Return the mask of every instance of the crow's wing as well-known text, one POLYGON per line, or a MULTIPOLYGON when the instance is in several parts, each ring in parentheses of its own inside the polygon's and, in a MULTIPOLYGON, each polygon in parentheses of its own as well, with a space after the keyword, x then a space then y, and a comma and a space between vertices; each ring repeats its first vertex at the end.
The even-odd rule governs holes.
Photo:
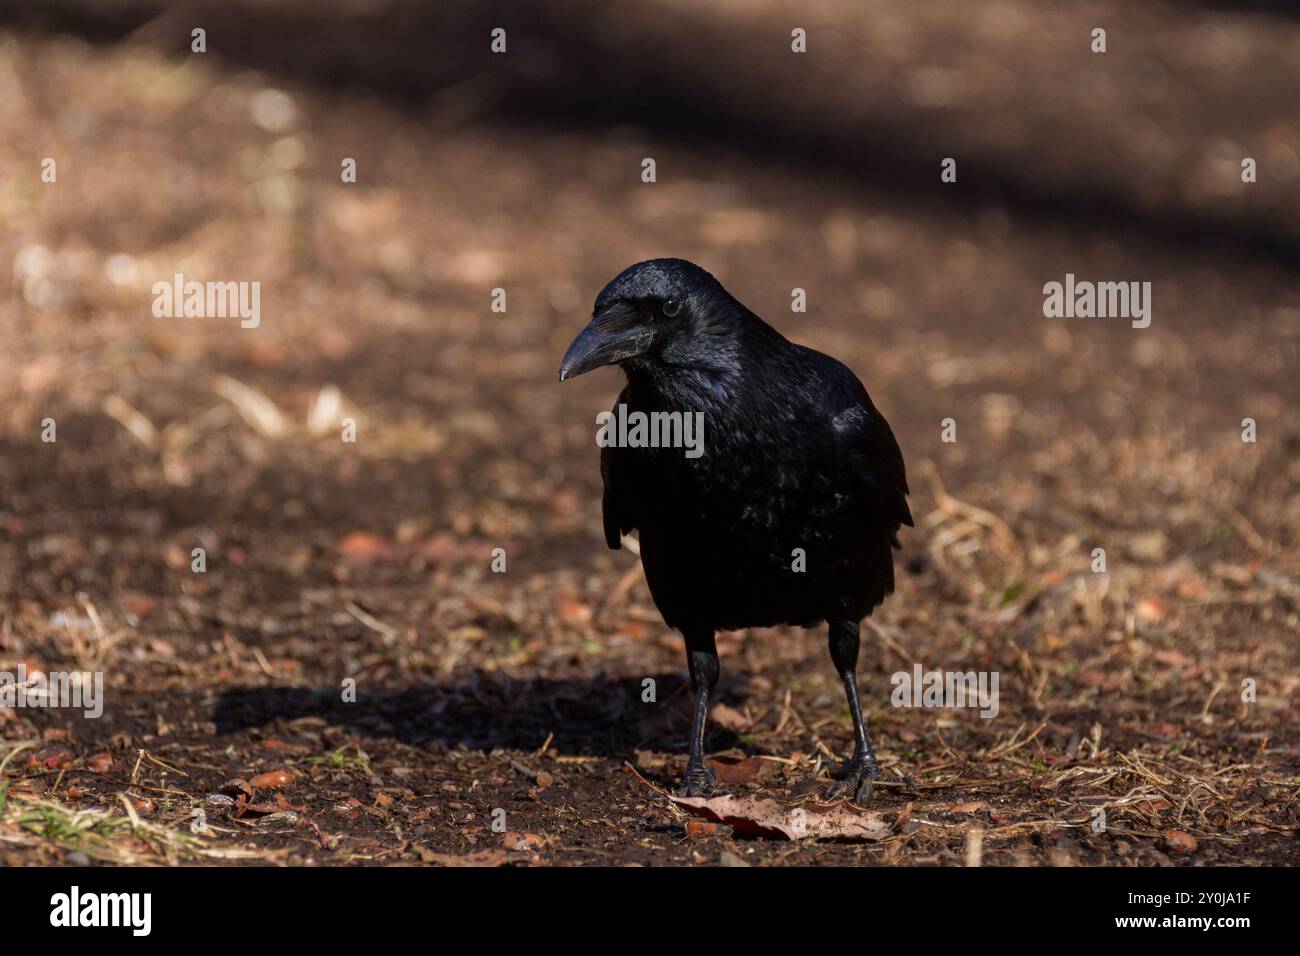
POLYGON ((887 422, 872 402, 865 388, 853 372, 837 360, 819 353, 813 353, 816 376, 824 387, 820 390, 818 416, 831 424, 831 442, 838 453, 835 457, 850 466, 852 486, 858 488, 886 522, 892 535, 902 525, 913 526, 913 519, 906 499, 909 492, 901 450, 887 422))

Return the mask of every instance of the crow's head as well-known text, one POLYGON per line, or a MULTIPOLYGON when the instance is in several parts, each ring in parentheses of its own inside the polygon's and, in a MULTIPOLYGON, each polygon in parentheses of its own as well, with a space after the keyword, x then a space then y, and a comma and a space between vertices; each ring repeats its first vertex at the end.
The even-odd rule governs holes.
POLYGON ((592 320, 567 349, 559 372, 561 381, 601 366, 617 364, 627 369, 676 367, 702 369, 723 367, 734 350, 731 339, 747 312, 710 273, 683 259, 653 259, 633 265, 614 278, 597 297, 592 320))

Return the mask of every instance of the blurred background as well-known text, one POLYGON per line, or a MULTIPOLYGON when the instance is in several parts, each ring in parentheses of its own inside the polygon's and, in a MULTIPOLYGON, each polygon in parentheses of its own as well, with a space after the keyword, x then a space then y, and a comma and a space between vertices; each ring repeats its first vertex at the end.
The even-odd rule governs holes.
MULTIPOLYGON (((790 338, 838 356, 858 373, 900 437, 918 526, 904 538, 898 594, 878 613, 861 669, 878 750, 924 785, 916 814, 974 805, 990 862, 1294 862, 1300 711, 1300 443, 1296 381, 1300 318, 1300 17, 1284 3, 786 0, 429 3, 376 0, 7 0, 0 21, 0 668, 105 670, 110 698, 102 721, 0 709, 0 739, 33 741, 22 782, 37 797, 76 807, 129 787, 164 831, 225 780, 289 766, 299 822, 280 832, 235 827, 249 852, 336 861, 702 862, 718 858, 717 835, 684 842, 621 763, 669 779, 680 767, 688 723, 681 644, 656 614, 633 555, 603 547, 594 415, 611 405, 622 377, 610 369, 559 386, 558 360, 605 282, 632 262, 661 255, 693 259, 790 338), (913 665, 1003 673, 999 719, 889 708, 889 673, 913 665), (1151 327, 1136 331, 1123 319, 1044 319, 1042 287, 1065 277, 1153 283, 1151 327), (179 272, 187 279, 261 282, 261 321, 154 317, 152 287, 179 272), (508 805, 537 842, 487 848, 466 819, 508 805), (190 774, 183 782, 150 764, 127 776, 139 748, 190 774), (639 680, 659 674, 666 708, 641 706, 639 680), (1091 833, 1090 808, 1112 806, 1115 833, 1091 833), (363 706, 338 706, 342 678, 357 679, 363 706), (939 181, 943 158, 957 159, 957 182, 939 181), (807 54, 791 53, 793 28, 807 30, 807 54), (793 288, 807 290, 808 312, 790 312, 793 288), (496 547, 507 549, 508 573, 488 569, 496 547), (1258 701, 1241 702, 1242 678, 1258 681, 1258 701), (1093 548, 1106 549, 1107 574, 1092 573, 1093 548), (1258 442, 1241 442, 1244 417, 1257 421, 1258 442), (340 441, 342 419, 357 421, 357 442, 340 441), (193 548, 206 549, 207 572, 191 572, 193 548)), ((722 637, 724 679, 710 745, 742 785, 795 793, 848 747, 850 723, 821 636, 781 629, 722 637)), ((965 828, 900 826, 884 846, 816 846, 764 862, 952 862, 966 859, 965 828)), ((48 861, 68 849, 20 828, 0 856, 48 861)), ((140 857, 179 852, 163 837, 140 857)))

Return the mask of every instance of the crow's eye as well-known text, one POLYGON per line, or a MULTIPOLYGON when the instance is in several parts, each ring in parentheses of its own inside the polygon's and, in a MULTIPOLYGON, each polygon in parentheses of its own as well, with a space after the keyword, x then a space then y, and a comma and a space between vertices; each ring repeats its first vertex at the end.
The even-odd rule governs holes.
POLYGON ((671 298, 664 301, 661 308, 664 315, 668 317, 675 317, 680 313, 681 307, 680 301, 671 298))

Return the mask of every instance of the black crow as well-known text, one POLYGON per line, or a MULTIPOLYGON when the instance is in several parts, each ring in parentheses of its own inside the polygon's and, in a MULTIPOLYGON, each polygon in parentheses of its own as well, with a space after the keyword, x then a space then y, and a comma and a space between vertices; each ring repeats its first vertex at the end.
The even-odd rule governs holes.
POLYGON ((592 320, 566 351, 560 371, 561 381, 598 367, 617 363, 628 377, 613 414, 625 425, 638 411, 656 425, 629 433, 607 426, 625 445, 605 444, 601 453, 604 534, 609 548, 619 549, 621 536, 636 528, 648 587, 667 624, 683 633, 696 704, 684 787, 687 795, 708 795, 716 783, 702 756, 708 700, 719 675, 715 631, 787 624, 806 627, 828 622, 830 655, 844 685, 855 729, 855 750, 833 792, 865 800, 879 771, 861 713, 856 680, 860 622, 894 590, 893 555, 900 525, 912 525, 903 457, 890 428, 853 372, 834 358, 792 343, 735 299, 712 275, 685 259, 656 259, 635 264, 614 278, 597 297, 592 320), (649 438, 676 435, 703 421, 703 453, 649 438))

